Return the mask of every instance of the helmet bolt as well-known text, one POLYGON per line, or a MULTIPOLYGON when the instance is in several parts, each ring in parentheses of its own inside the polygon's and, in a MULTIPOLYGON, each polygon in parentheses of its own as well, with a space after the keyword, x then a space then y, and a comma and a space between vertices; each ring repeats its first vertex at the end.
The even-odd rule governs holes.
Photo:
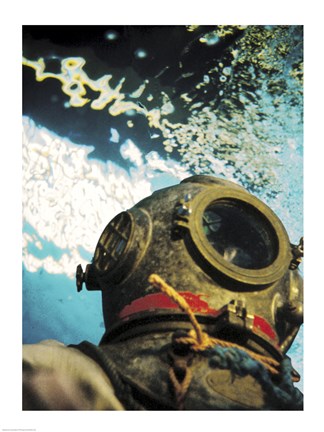
POLYGON ((76 272, 76 280, 77 290, 79 293, 82 289, 83 282, 85 282, 85 274, 83 271, 81 264, 80 263, 77 267, 76 272))

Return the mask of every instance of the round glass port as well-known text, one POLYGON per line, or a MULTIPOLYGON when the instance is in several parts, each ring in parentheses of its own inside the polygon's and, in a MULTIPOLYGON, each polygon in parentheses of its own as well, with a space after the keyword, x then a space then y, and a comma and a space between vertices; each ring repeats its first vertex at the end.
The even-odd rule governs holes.
POLYGON ((209 243, 224 260, 237 266, 244 269, 262 269, 272 264, 278 255, 279 247, 278 239, 275 230, 265 216, 255 208, 238 200, 231 199, 221 199, 214 202, 206 208, 203 214, 202 221, 204 233, 209 243))

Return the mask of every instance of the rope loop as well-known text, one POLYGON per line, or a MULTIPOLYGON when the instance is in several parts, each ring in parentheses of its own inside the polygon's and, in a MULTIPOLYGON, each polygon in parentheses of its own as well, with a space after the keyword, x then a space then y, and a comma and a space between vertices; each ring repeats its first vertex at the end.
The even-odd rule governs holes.
POLYGON ((186 365, 181 371, 176 367, 174 366, 169 369, 169 374, 170 380, 173 386, 174 391, 176 398, 177 408, 181 411, 184 407, 184 403, 186 395, 192 379, 192 373, 190 369, 186 365))
MULTIPOLYGON (((203 331, 200 325, 186 300, 172 287, 165 282, 158 274, 151 274, 148 279, 149 283, 159 289, 178 305, 181 310, 186 312, 193 327, 186 335, 181 334, 175 338, 176 343, 187 346, 195 353, 200 353, 209 358, 209 366, 215 368, 228 369, 239 376, 243 377, 249 374, 255 378, 261 385, 266 395, 271 407, 276 406, 276 409, 302 409, 303 401, 303 396, 301 392, 293 386, 292 377, 292 367, 289 358, 285 358, 281 363, 270 357, 258 354, 246 348, 234 343, 211 337, 207 333, 203 331), (273 376, 280 376, 280 381, 279 385, 275 385, 272 379, 273 376)), ((176 365, 172 365, 169 371, 169 376, 175 392, 178 409, 183 409, 185 397, 191 382, 192 376, 190 368, 186 367, 184 376, 180 380, 176 372, 176 365)))
POLYGON ((280 371, 280 364, 276 360, 266 356, 255 353, 237 344, 209 336, 206 332, 203 331, 200 325, 186 300, 172 287, 165 282, 159 275, 151 274, 148 280, 151 284, 158 288, 177 304, 181 310, 187 313, 193 328, 193 329, 188 332, 188 335, 177 338, 177 342, 185 345, 189 345, 191 349, 195 352, 203 353, 205 351, 216 346, 237 348, 243 350, 256 360, 260 362, 273 374, 278 374, 280 371))

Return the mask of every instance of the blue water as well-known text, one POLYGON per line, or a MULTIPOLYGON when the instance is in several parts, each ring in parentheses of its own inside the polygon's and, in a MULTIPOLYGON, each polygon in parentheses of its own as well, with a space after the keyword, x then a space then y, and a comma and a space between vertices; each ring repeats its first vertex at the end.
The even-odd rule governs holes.
POLYGON ((48 339, 54 339, 59 340, 66 344, 74 343, 78 343, 84 340, 88 340, 94 343, 98 343, 104 331, 104 325, 102 316, 101 293, 97 292, 93 292, 90 294, 77 293, 75 281, 62 274, 58 275, 49 274, 43 269, 33 273, 27 271, 23 267, 23 329, 24 327, 23 339, 24 343, 33 343, 48 339))

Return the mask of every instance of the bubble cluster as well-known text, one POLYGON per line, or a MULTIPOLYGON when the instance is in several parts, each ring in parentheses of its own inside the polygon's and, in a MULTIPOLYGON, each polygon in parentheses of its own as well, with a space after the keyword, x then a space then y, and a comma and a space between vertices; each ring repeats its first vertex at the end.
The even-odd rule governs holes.
MULTIPOLYGON (((62 90, 69 98, 69 105, 76 108, 82 107, 89 102, 92 110, 102 110, 109 104, 108 111, 110 115, 115 116, 131 110, 144 114, 148 114, 145 109, 132 101, 125 101, 125 96, 121 91, 125 78, 121 78, 115 89, 109 85, 112 78, 111 74, 105 75, 96 80, 91 80, 83 69, 86 63, 85 59, 81 57, 69 57, 61 61, 61 73, 56 74, 51 72, 45 72, 46 65, 43 59, 41 58, 34 62, 23 57, 23 65, 33 68, 36 73, 36 81, 43 81, 46 79, 55 79, 60 81, 62 85, 62 90), (100 93, 99 97, 92 100, 87 97, 87 85, 92 91, 100 93)), ((144 82, 139 89, 135 89, 133 98, 138 96, 137 92, 142 92, 146 85, 144 82)))
MULTIPOLYGON (((135 115, 140 114, 146 116, 148 127, 153 129, 151 136, 160 136, 167 155, 179 157, 183 168, 192 174, 211 174, 237 181, 249 190, 272 205, 277 205, 285 221, 297 220, 296 226, 301 224, 303 120, 303 71, 302 26, 215 26, 215 30, 202 35, 200 26, 189 26, 187 30, 199 34, 199 42, 212 50, 214 45, 208 46, 207 41, 216 41, 224 46, 221 57, 209 63, 200 80, 190 90, 179 95, 179 99, 188 114, 185 120, 175 122, 171 120, 176 109, 171 95, 164 90, 160 94, 161 104, 148 109, 141 103, 136 103, 139 97, 153 98, 149 80, 145 80, 138 88, 126 94, 122 91, 126 78, 122 77, 114 88, 109 84, 113 75, 105 75, 94 81, 84 71, 86 60, 80 57, 62 59, 60 74, 47 72, 44 60, 31 61, 24 58, 23 64, 36 70, 36 80, 55 79, 62 83, 62 91, 69 97, 68 106, 76 108, 89 104, 93 110, 107 109, 108 114, 112 116, 125 115, 130 134, 134 127, 135 115), (87 87, 99 93, 99 97, 92 99, 87 93, 87 87), (283 199, 287 202, 285 215, 281 204, 283 199)), ((183 75, 190 77, 194 74, 189 68, 183 75)), ((111 143, 118 138, 115 131, 111 143)))
POLYGON ((190 113, 186 123, 171 126, 165 119, 161 121, 166 150, 179 152, 185 165, 195 173, 204 174, 223 174, 234 178, 254 193, 265 199, 271 199, 282 193, 286 193, 287 181, 292 189, 300 188, 285 173, 298 164, 300 170, 303 139, 303 93, 302 70, 303 59, 301 26, 219 26, 209 37, 213 35, 224 41, 238 31, 241 35, 225 50, 220 60, 210 68, 194 91, 181 96, 190 113), (291 151, 290 142, 295 142, 295 150, 291 151))
POLYGON ((92 255, 99 236, 106 225, 116 214, 131 207, 137 202, 152 193, 151 179, 163 172, 174 178, 175 183, 189 175, 177 162, 163 160, 155 151, 143 156, 139 148, 129 139, 121 147, 121 156, 132 165, 128 171, 111 162, 104 163, 96 160, 88 160, 88 155, 93 149, 89 146, 76 145, 67 139, 62 138, 43 128, 37 127, 31 119, 23 117, 23 220, 31 232, 24 231, 23 261, 26 269, 33 272, 43 267, 49 274, 65 274, 72 278, 77 264, 88 262, 84 258, 83 249, 92 255), (34 252, 35 248, 42 252, 42 256, 34 252))
MULTIPOLYGON (((303 62, 301 26, 215 26, 215 30, 200 36, 199 41, 203 44, 216 39, 225 44, 231 38, 236 37, 223 52, 220 59, 209 65, 202 78, 189 93, 182 93, 179 97, 188 113, 187 120, 175 124, 170 119, 175 110, 171 95, 161 90, 161 105, 148 109, 142 104, 134 101, 147 91, 147 101, 151 95, 149 81, 145 80, 140 86, 127 95, 123 93, 124 77, 120 79, 116 87, 112 88, 109 83, 113 75, 106 75, 94 81, 83 70, 86 60, 80 57, 63 59, 60 74, 45 72, 44 60, 32 61, 24 59, 24 65, 35 68, 37 80, 41 81, 48 78, 57 79, 62 82, 62 91, 70 97, 68 105, 72 107, 81 107, 90 102, 91 109, 100 110, 108 106, 108 113, 113 116, 124 114, 128 116, 145 115, 148 127, 160 131, 164 148, 168 154, 175 152, 181 159, 185 167, 193 173, 223 175, 232 177, 262 198, 271 198, 283 192, 283 158, 289 142, 295 141, 297 149, 297 158, 302 150, 303 122, 303 95, 302 66, 303 62), (98 98, 91 100, 87 97, 86 86, 101 94, 98 98)), ((187 31, 201 33, 201 26, 188 26, 187 31)), ((137 56, 142 59, 148 54, 145 50, 138 48, 137 56)), ((134 127, 134 121, 130 118, 126 123, 130 129, 134 127)), ((184 76, 193 76, 189 69, 184 76)))

